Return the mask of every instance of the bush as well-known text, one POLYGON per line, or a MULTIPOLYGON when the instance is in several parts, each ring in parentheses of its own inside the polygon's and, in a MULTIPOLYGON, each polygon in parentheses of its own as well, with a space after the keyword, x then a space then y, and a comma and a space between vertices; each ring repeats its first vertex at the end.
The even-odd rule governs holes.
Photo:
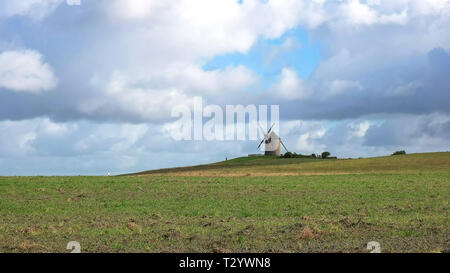
POLYGON ((320 156, 320 154, 318 155, 314 154, 314 153, 310 155, 304 155, 290 152, 286 152, 286 153, 280 156, 280 158, 302 158, 321 159, 335 159, 338 157, 330 157, 330 153, 328 152, 323 152, 320 156))
POLYGON ((289 152, 287 152, 280 157, 282 158, 316 158, 312 154, 311 156, 309 155, 305 155, 289 152))
POLYGON ((392 154, 393 155, 404 155, 407 153, 403 150, 399 151, 397 151, 392 154))

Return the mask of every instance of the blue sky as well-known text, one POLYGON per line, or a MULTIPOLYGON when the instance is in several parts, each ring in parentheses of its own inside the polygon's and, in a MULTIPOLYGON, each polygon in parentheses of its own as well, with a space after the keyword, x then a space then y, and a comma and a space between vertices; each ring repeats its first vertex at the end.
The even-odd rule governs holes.
POLYGON ((0 175, 62 175, 122 173, 158 168, 207 163, 257 152, 257 141, 174 141, 170 133, 176 124, 170 111, 179 104, 191 104, 198 95, 209 104, 280 105, 280 136, 291 151, 306 154, 328 151, 339 157, 360 157, 386 155, 401 149, 411 152, 447 151, 450 143, 450 0, 325 0, 231 1, 82 0, 79 6, 68 5, 64 0, 0 0, 0 175))
POLYGON ((261 86, 267 88, 279 81, 279 76, 283 68, 288 67, 294 70, 300 78, 308 78, 317 66, 320 60, 320 52, 321 46, 319 42, 315 42, 310 40, 307 33, 298 28, 294 28, 285 32, 281 37, 274 39, 258 39, 248 52, 236 52, 215 56, 204 65, 202 69, 209 70, 225 69, 228 66, 234 66, 243 65, 249 68, 256 73, 261 76, 261 86))

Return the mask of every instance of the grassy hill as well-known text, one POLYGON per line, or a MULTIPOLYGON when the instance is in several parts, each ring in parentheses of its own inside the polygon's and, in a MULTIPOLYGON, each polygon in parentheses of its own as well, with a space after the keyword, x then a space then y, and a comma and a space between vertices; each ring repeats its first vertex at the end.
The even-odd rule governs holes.
POLYGON ((374 241, 381 243, 381 252, 449 252, 450 153, 430 153, 362 159, 341 160, 282 159, 263 157, 246 157, 208 165, 145 172, 140 174, 114 177, 0 177, 0 252, 68 252, 65 247, 69 241, 80 241, 82 252, 333 252, 367 252, 367 242, 374 241))
POLYGON ((225 176, 229 175, 238 176, 260 176, 283 175, 311 175, 334 174, 375 173, 388 173, 425 172, 446 171, 450 170, 450 153, 446 152, 439 153, 429 153, 392 156, 358 159, 322 159, 300 158, 285 158, 258 156, 246 157, 242 157, 212 164, 177 168, 166 169, 147 171, 130 175, 149 175, 158 174, 192 176, 225 176))

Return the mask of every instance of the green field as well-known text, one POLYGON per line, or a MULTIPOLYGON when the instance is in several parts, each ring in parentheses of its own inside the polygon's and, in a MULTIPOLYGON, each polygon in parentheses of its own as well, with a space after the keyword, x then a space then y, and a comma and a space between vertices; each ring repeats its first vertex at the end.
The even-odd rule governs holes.
POLYGON ((69 241, 80 241, 82 252, 367 252, 367 242, 374 241, 381 243, 381 252, 449 252, 450 153, 428 153, 363 159, 333 160, 287 159, 260 157, 243 158, 202 166, 147 172, 136 175, 108 177, 0 177, 0 252, 70 252, 65 248, 69 241))

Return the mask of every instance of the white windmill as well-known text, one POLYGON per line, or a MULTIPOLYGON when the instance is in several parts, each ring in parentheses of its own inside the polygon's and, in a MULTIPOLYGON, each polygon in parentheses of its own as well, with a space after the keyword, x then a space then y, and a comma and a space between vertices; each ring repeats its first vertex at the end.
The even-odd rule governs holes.
POLYGON ((288 153, 288 151, 281 139, 279 137, 272 129, 275 124, 273 124, 270 128, 267 133, 264 133, 264 131, 260 124, 258 124, 260 129, 264 136, 264 140, 263 138, 257 148, 258 150, 264 141, 265 145, 265 155, 268 156, 280 156, 280 143, 284 148, 288 153))

